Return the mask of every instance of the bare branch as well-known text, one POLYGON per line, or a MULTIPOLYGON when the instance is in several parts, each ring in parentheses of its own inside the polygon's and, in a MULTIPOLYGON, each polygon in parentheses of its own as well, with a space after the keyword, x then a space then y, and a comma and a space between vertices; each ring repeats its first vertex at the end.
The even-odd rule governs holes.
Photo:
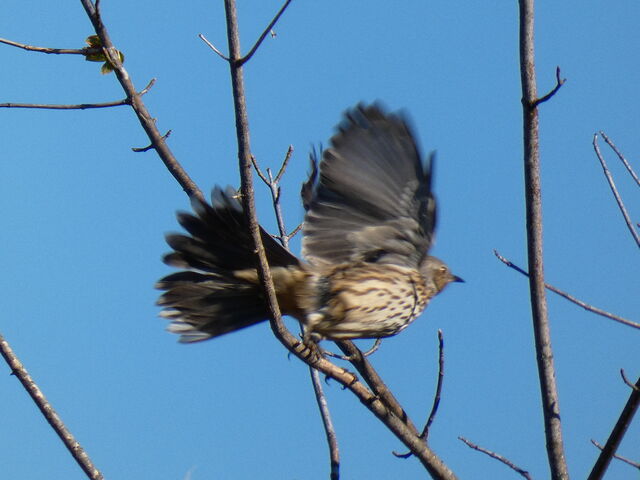
POLYGON ((559 401, 557 389, 545 292, 543 260, 543 233, 539 146, 539 123, 537 106, 543 98, 538 100, 536 83, 534 45, 534 0, 519 0, 519 23, 520 67, 522 88, 525 192, 528 264, 530 273, 529 284, 536 359, 538 371, 544 420, 547 455, 551 473, 552 480, 568 480, 569 475, 564 452, 559 401))
MULTIPOLYGON (((367 357, 371 355, 377 351, 380 347, 382 342, 382 338, 376 338, 373 345, 366 351, 361 353, 362 357, 367 357)), ((323 350, 323 354, 324 354, 330 357, 339 359, 345 361, 350 362, 358 357, 356 356, 353 357, 345 355, 340 355, 333 352, 327 350, 323 350)))
POLYGON ((198 37, 209 46, 210 50, 211 49, 219 56, 224 60, 228 62, 230 61, 228 57, 226 56, 219 50, 210 42, 206 38, 203 34, 198 34, 198 37))
POLYGON ((640 378, 638 378, 634 388, 614 427, 593 468, 587 480, 598 480, 602 479, 630 424, 640 405, 640 378))
POLYGON ((630 382, 626 376, 624 369, 620 369, 620 372, 622 379, 626 385, 627 384, 632 390, 638 391, 639 389, 639 387, 630 382))
POLYGON ((473 443, 467 439, 461 436, 457 438, 471 448, 499 461, 507 466, 519 474, 523 477, 528 480, 533 480, 529 473, 525 470, 519 467, 501 455, 494 452, 488 450, 473 443))
POLYGON ((434 420, 440 403, 442 387, 444 376, 444 346, 442 330, 438 329, 439 354, 438 367, 439 365, 437 385, 432 407, 430 414, 421 435, 423 439, 427 440, 430 427, 434 420))
POLYGON ((303 223, 299 223, 287 236, 289 240, 290 239, 294 237, 303 227, 304 224, 303 223))
POLYGON ((534 107, 535 107, 544 102, 552 98, 558 91, 566 81, 566 79, 561 79, 560 74, 560 69, 559 65, 556 69, 556 84, 554 88, 548 93, 542 97, 535 100, 534 103, 534 107))
MULTIPOLYGON (((545 288, 557 294, 583 308, 588 311, 610 319, 631 327, 640 329, 640 324, 610 313, 586 303, 559 289, 549 284, 545 283, 545 288)), ((527 272, 504 257, 496 250, 494 250, 494 255, 502 262, 509 267, 528 277, 529 275, 527 272)))
POLYGON ((618 149, 616 146, 604 132, 600 131, 599 133, 605 141, 612 149, 623 163, 627 170, 635 181, 638 186, 640 186, 640 179, 631 166, 622 153, 618 149))
MULTIPOLYGON (((640 470, 640 464, 639 462, 635 462, 631 460, 616 454, 614 454, 613 457, 614 458, 621 460, 621 461, 630 465, 640 470)), ((591 438, 591 443, 595 446, 602 451, 604 450, 604 447, 599 444, 599 443, 592 439, 591 438)))
POLYGON ((335 341, 336 344, 342 351, 360 374, 372 391, 395 416, 403 420, 410 429, 419 439, 419 433, 396 398, 383 381, 377 372, 371 365, 360 350, 355 345, 352 341, 346 341, 335 341))
POLYGON ((99 103, 69 104, 42 104, 20 103, 11 102, 7 103, 0 103, 0 108, 15 108, 38 109, 65 110, 80 110, 113 107, 125 105, 129 105, 130 103, 128 99, 123 99, 118 101, 99 103))
MULTIPOLYGON (((101 103, 77 104, 41 104, 19 103, 0 103, 0 108, 20 108, 43 109, 63 110, 86 109, 104 108, 125 105, 132 105, 129 97, 118 101, 101 103)), ((149 83, 139 94, 141 96, 147 93, 156 81, 154 77, 149 83)))
MULTIPOLYGON (((238 60, 240 65, 242 65, 248 61, 255 53, 266 37, 272 30, 272 29, 284 12, 291 2, 293 0, 287 0, 258 39, 254 45, 246 55, 242 58, 238 60)), ((272 35, 273 38, 276 35, 272 35)))
POLYGON ((601 153, 597 141, 598 135, 596 132, 593 139, 593 146, 598 159, 603 169, 603 171, 617 204, 623 216, 625 222, 638 247, 640 247, 640 236, 634 227, 623 201, 617 190, 615 183, 604 159, 601 153))
POLYGON ((310 375, 315 394, 316 401, 318 405, 321 415, 329 449, 330 457, 330 480, 339 480, 339 475, 340 459, 336 433, 332 421, 326 398, 322 386, 318 371, 309 365, 310 375))
POLYGON ((24 44, 6 39, 0 37, 0 43, 2 43, 29 51, 33 51, 41 53, 50 54, 60 54, 85 55, 90 54, 94 52, 99 54, 100 49, 92 47, 85 47, 81 49, 66 49, 43 47, 33 46, 24 44))
MULTIPOLYGON (((439 356, 438 357, 438 378, 431 411, 427 421, 420 436, 426 442, 428 438, 430 427, 434 420, 440 403, 442 387, 444 376, 444 346, 442 330, 438 329, 439 356)), ((396 457, 405 458, 411 457, 412 453, 408 452, 404 454, 400 454, 396 452, 392 452, 396 457)))
POLYGON ((275 181, 276 183, 280 181, 288 165, 290 159, 294 150, 292 145, 290 145, 285 155, 285 157, 282 163, 277 175, 276 174, 275 181))
POLYGON ((26 369, 15 354, 6 340, 0 334, 0 353, 12 370, 12 374, 16 376, 50 425, 59 437, 75 460, 85 473, 89 479, 96 480, 103 480, 103 475, 95 466, 86 452, 68 429, 52 406, 47 400, 44 394, 29 374, 26 369))
MULTIPOLYGON (((137 153, 146 152, 150 150, 155 148, 153 144, 151 144, 145 147, 132 147, 132 151, 137 153)), ((168 130, 162 137, 163 140, 165 140, 171 135, 172 131, 173 130, 168 130)))
POLYGON ((99 1, 95 5, 89 0, 80 0, 100 40, 107 62, 113 67, 116 77, 124 90, 137 117, 156 151, 167 168, 188 195, 204 199, 203 194, 179 163, 169 148, 155 124, 155 120, 147 109, 142 99, 141 94, 137 92, 133 83, 128 73, 122 64, 118 50, 113 45, 106 28, 101 19, 98 9, 99 1))

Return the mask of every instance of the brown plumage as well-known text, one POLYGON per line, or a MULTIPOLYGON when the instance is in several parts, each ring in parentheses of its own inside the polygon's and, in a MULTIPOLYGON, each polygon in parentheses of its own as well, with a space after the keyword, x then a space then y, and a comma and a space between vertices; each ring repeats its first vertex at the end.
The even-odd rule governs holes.
MULTIPOLYGON (((336 135, 331 140, 331 148, 323 152, 319 169, 312 155, 313 172, 301 191, 306 212, 303 233, 303 262, 295 257, 263 230, 262 237, 273 276, 279 305, 283 313, 295 317, 305 327, 305 338, 332 339, 376 338, 394 335, 404 329, 424 310, 430 299, 451 282, 460 281, 442 261, 427 254, 432 243, 436 219, 436 202, 431 190, 433 158, 423 164, 411 131, 403 117, 384 113, 379 106, 360 106, 348 112, 336 135)), ((174 251, 164 256, 167 264, 183 269, 160 280, 156 286, 164 291, 157 303, 164 308, 161 315, 171 320, 170 331, 181 334, 180 342, 193 342, 221 335, 266 320, 268 313, 255 268, 255 260, 240 204, 232 188, 213 190, 211 206, 194 198, 192 203, 195 214, 178 213, 178 221, 188 233, 168 235, 167 242, 174 251)))

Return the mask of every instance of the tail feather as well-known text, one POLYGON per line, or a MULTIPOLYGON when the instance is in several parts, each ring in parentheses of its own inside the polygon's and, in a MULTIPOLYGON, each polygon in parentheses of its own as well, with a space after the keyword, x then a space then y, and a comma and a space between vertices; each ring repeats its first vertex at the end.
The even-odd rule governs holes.
MULTIPOLYGON (((160 316, 173 321, 167 330, 181 335, 180 342, 196 342, 250 326, 268 318, 268 312, 256 275, 246 275, 247 271, 255 271, 255 255, 252 249, 250 236, 245 226, 242 208, 231 188, 224 191, 217 187, 212 193, 212 206, 196 199, 192 203, 195 214, 178 213, 178 221, 189 234, 169 234, 166 241, 173 250, 164 257, 165 263, 185 270, 165 276, 156 284, 156 288, 165 291, 156 302, 164 308, 160 316)), ((298 259, 285 249, 261 228, 261 234, 269 262, 272 267, 286 267, 299 264, 298 259)))

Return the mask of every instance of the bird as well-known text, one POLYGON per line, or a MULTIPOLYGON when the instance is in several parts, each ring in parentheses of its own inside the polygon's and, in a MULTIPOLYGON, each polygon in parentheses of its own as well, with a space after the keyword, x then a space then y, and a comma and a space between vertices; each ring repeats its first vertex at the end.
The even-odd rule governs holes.
MULTIPOLYGON (((311 155, 311 174, 300 190, 305 213, 302 231, 302 258, 296 257, 261 227, 260 232, 281 312, 298 320, 303 328, 305 341, 336 340, 389 337, 401 332, 423 311, 431 299, 452 282, 462 282, 442 260, 428 254, 433 242, 436 223, 436 201, 432 188, 435 156, 423 160, 410 124, 404 114, 386 112, 379 103, 359 105, 346 111, 327 149, 311 155)), ((162 309, 160 316, 171 321, 168 330, 179 335, 182 343, 196 342, 233 332, 269 319, 269 313, 256 268, 256 256, 244 217, 239 195, 232 187, 214 187, 210 204, 196 197, 191 199, 193 213, 178 212, 177 219, 186 232, 166 235, 166 240, 172 251, 164 256, 164 263, 181 270, 159 280, 155 287, 163 291, 157 302, 162 309)))

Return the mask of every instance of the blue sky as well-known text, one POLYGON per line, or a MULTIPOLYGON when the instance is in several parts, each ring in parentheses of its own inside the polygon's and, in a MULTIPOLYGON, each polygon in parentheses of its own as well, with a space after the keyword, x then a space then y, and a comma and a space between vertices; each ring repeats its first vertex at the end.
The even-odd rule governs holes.
MULTIPOLYGON (((203 479, 327 479, 327 451, 305 365, 287 355, 265 324, 200 345, 179 345, 157 317, 155 281, 171 270, 162 264, 165 232, 178 230, 174 212, 189 207, 187 198, 154 154, 130 151, 150 143, 128 107, 88 111, 0 110, 0 208, 3 213, 0 329, 106 478, 203 479)), ((360 101, 382 100, 391 110, 405 109, 413 120, 424 152, 437 151, 436 191, 439 202, 439 224, 434 252, 468 283, 449 287, 410 328, 384 343, 371 360, 417 424, 429 413, 437 371, 437 328, 445 333, 446 374, 442 403, 431 434, 431 445, 461 478, 516 478, 506 467, 462 445, 459 434, 505 456, 541 479, 547 472, 526 280, 494 259, 493 248, 525 267, 525 246, 520 95, 517 36, 517 2, 408 2, 295 1, 245 70, 252 149, 262 166, 276 169, 290 144, 296 149, 283 184, 285 219, 291 229, 303 218, 298 194, 311 146, 327 142, 344 110, 360 101)), ((639 4, 633 0, 538 3, 536 38, 539 91, 552 89, 557 64, 568 81, 555 98, 540 108, 546 280, 588 302, 637 321, 640 309, 638 252, 611 197, 591 145, 593 133, 603 129, 633 163, 640 151, 640 68, 637 63, 639 4)), ((223 2, 167 2, 103 0, 104 18, 116 46, 126 54, 126 67, 139 90, 154 76, 157 85, 143 98, 162 131, 171 129, 170 148, 202 189, 238 183, 234 126, 227 66, 196 37, 199 32, 226 52, 223 2)), ((574 478, 584 478, 598 455, 589 438, 604 442, 630 393, 617 374, 622 367, 633 380, 640 374, 640 333, 590 314, 558 297, 548 297, 567 459, 574 478)), ((99 75, 99 65, 75 56, 42 55, 0 45, 0 102, 73 103, 112 101, 124 97, 114 77, 99 75)), ((0 463, 7 479, 85 478, 7 369, 0 386, 0 463)), ((326 388, 341 448, 343 478, 424 478, 417 460, 398 460, 389 452, 404 449, 352 396, 331 382, 326 388)), ((80 49, 92 29, 79 3, 4 1, 0 5, 0 37, 39 46, 80 49)), ((281 5, 265 0, 239 3, 242 43, 246 51, 281 5)), ((640 218, 637 188, 608 149, 601 145, 635 222, 640 218)), ((258 185, 258 210, 264 225, 273 231, 274 223, 267 189, 258 185)), ((640 424, 637 418, 619 452, 637 460, 640 424)), ((607 479, 626 479, 633 475, 631 468, 614 461, 607 479)))

